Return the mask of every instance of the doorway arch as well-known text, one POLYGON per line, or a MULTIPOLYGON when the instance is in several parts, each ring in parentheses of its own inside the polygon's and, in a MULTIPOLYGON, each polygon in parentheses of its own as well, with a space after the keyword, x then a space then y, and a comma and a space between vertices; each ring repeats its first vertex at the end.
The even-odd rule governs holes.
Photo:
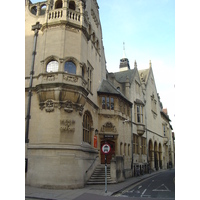
POLYGON ((163 161, 162 156, 162 147, 160 142, 159 145, 159 166, 161 170, 162 168, 162 164, 163 166, 162 159, 163 161))
POLYGON ((153 143, 151 139, 149 141, 149 145, 148 149, 149 147, 148 152, 148 161, 150 165, 150 168, 153 169, 154 167, 154 154, 153 143))
POLYGON ((154 143, 154 165, 156 170, 158 170, 158 148, 156 140, 154 143))

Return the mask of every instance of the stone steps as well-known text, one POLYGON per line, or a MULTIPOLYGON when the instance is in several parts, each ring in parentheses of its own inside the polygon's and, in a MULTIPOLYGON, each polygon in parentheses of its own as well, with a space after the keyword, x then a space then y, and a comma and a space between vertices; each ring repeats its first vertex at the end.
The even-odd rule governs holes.
MULTIPOLYGON (((87 183, 87 185, 98 185, 105 184, 105 166, 103 165, 98 165, 94 172, 90 178, 87 183)), ((110 166, 107 166, 107 184, 108 184, 117 183, 111 179, 110 172, 110 166)))

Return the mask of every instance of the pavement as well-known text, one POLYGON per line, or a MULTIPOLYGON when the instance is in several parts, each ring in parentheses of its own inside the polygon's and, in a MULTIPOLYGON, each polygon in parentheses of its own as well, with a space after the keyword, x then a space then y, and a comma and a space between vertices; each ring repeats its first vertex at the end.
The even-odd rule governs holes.
MULTIPOLYGON (((143 180, 156 175, 162 173, 167 170, 160 170, 158 171, 153 172, 150 174, 146 174, 136 177, 132 177, 125 180, 124 182, 112 184, 108 184, 107 187, 107 193, 105 193, 105 185, 85 185, 85 187, 80 189, 59 190, 57 189, 46 189, 33 187, 26 185, 25 188, 25 200, 33 200, 37 199, 42 200, 75 200, 84 199, 84 196, 88 198, 85 199, 89 200, 88 196, 90 193, 91 197, 95 195, 97 197, 94 199, 102 199, 103 195, 105 197, 110 197, 115 194, 126 189, 126 188, 143 180)), ((111 198, 103 198, 106 199, 113 199, 111 198)))

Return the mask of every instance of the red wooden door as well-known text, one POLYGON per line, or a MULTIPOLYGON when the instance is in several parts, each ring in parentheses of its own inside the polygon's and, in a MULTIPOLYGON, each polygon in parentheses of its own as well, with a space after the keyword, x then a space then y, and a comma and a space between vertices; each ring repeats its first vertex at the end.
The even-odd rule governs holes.
MULTIPOLYGON (((115 142, 107 140, 108 141, 101 141, 101 147, 106 143, 110 145, 111 149, 109 154, 107 154, 107 164, 110 164, 112 157, 113 153, 115 156, 115 142)), ((101 164, 105 164, 105 155, 101 150, 101 164)))

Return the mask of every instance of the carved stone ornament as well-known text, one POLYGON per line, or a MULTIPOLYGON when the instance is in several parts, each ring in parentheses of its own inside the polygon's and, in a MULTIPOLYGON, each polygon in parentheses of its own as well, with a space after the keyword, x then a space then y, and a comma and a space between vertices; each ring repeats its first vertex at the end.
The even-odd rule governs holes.
POLYGON ((54 80, 58 79, 58 75, 56 74, 51 74, 43 76, 43 80, 46 81, 56 81, 54 80))
POLYGON ((85 10, 84 17, 84 21, 87 27, 90 23, 90 21, 88 16, 88 12, 86 11, 85 10))
POLYGON ((49 99, 44 102, 39 103, 40 108, 42 111, 45 107, 46 112, 53 112, 55 107, 59 108, 60 110, 60 106, 59 102, 55 101, 51 99, 49 99))
POLYGON ((67 101, 63 104, 64 110, 68 113, 70 113, 74 111, 75 110, 77 112, 79 112, 79 115, 82 116, 84 108, 83 105, 71 102, 72 101, 67 101))
POLYGON ((81 105, 78 106, 77 104, 76 110, 79 111, 79 115, 82 116, 83 114, 84 107, 81 105))
POLYGON ((67 75, 63 75, 63 79, 66 81, 73 82, 78 82, 78 77, 74 76, 67 75))
POLYGON ((103 116, 106 118, 114 118, 116 116, 105 114, 103 116))
POLYGON ((67 120, 60 120, 60 128, 61 132, 74 133, 75 129, 74 127, 75 123, 75 121, 74 120, 70 120, 66 119, 67 120))
POLYGON ((46 112, 53 112, 54 110, 54 104, 52 100, 47 100, 45 104, 46 108, 45 107, 46 112))
POLYGON ((116 127, 110 122, 108 122, 104 124, 101 129, 102 132, 117 132, 116 127))
POLYGON ((152 109, 153 118, 156 119, 157 115, 152 109))
POLYGON ((74 112, 73 111, 73 105, 71 101, 67 101, 65 104, 64 110, 68 113, 74 112))

